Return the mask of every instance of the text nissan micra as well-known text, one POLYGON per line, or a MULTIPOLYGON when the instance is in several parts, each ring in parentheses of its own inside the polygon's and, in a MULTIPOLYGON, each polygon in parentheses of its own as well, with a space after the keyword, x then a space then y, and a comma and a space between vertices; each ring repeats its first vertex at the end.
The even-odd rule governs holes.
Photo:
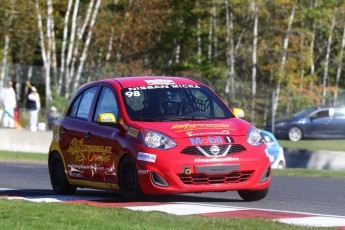
POLYGON ((121 192, 126 198, 134 199, 146 194, 168 194, 231 191, 236 191, 245 201, 253 201, 262 199, 267 195, 271 180, 271 169, 266 147, 259 130, 249 123, 235 116, 225 104, 210 88, 195 80, 178 77, 129 77, 102 80, 85 84, 75 92, 62 117, 55 121, 53 132, 53 138, 49 151, 49 170, 52 187, 57 194, 70 194, 75 192, 78 187, 116 190, 121 192))

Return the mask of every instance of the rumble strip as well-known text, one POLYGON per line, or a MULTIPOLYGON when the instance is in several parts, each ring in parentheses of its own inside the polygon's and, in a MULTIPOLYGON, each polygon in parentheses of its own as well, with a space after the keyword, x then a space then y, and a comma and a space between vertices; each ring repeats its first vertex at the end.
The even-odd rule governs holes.
POLYGON ((136 211, 158 211, 176 215, 198 215, 210 217, 235 218, 260 218, 269 219, 287 224, 314 227, 335 227, 341 229, 345 229, 345 216, 320 215, 318 214, 294 212, 286 212, 274 210, 262 209, 254 209, 231 206, 226 206, 194 203, 172 202, 122 202, 114 201, 114 198, 88 195, 72 195, 68 196, 64 195, 58 195, 46 194, 29 190, 13 190, 4 188, 0 188, 0 198, 6 198, 12 200, 19 199, 34 202, 60 202, 72 204, 85 204, 95 206, 121 208, 125 208, 136 211))

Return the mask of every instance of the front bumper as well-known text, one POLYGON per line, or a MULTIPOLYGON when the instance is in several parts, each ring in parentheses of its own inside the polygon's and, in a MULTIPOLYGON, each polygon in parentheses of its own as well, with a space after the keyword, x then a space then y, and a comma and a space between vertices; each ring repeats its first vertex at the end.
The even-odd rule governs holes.
MULTIPOLYGON (((241 190, 261 190, 269 188, 271 179, 271 169, 268 157, 264 154, 260 154, 262 158, 256 159, 248 159, 233 161, 229 158, 229 162, 224 161, 214 162, 200 163, 194 158, 188 161, 183 162, 162 159, 154 164, 145 162, 138 162, 138 170, 139 180, 142 192, 146 194, 172 194, 183 193, 206 192, 215 192, 241 190)), ((237 159, 235 156, 233 159, 237 159)))

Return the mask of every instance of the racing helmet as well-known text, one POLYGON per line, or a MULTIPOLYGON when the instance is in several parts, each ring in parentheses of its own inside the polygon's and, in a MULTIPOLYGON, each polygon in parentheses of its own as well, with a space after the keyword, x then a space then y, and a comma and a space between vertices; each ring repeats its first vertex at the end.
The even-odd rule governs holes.
POLYGON ((179 94, 179 93, 171 91, 167 91, 161 96, 159 105, 160 109, 160 113, 166 115, 181 115, 182 104, 182 100, 180 95, 179 94))

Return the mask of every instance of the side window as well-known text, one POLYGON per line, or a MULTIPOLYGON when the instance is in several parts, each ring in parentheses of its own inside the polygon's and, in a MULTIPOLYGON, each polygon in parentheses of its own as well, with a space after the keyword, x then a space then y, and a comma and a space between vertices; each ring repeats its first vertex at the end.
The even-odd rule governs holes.
POLYGON ((106 113, 113 113, 117 120, 118 112, 118 108, 115 96, 113 92, 110 88, 106 87, 103 87, 97 104, 95 116, 94 116, 93 120, 96 121, 99 115, 99 114, 106 113))
POLYGON ((97 91, 97 87, 93 87, 89 89, 88 89, 79 96, 72 106, 72 107, 71 111, 69 115, 75 117, 81 118, 83 119, 87 119, 89 115, 93 100, 97 91))
POLYGON ((325 118, 329 117, 329 110, 327 109, 328 110, 323 110, 316 113, 316 118, 325 118))

